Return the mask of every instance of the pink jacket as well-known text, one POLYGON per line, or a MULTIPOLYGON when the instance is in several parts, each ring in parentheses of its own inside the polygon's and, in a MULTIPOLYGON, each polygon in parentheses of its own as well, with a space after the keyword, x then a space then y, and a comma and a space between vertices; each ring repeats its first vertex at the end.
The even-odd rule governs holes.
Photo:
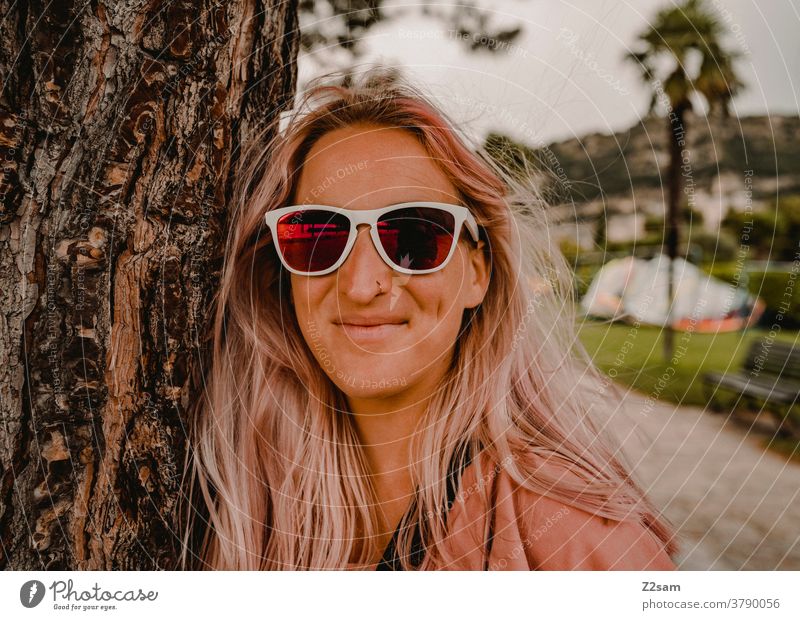
POLYGON ((677 568, 659 541, 649 529, 635 522, 616 522, 608 520, 520 486, 502 469, 495 475, 494 464, 482 452, 482 477, 495 499, 492 543, 487 564, 485 564, 482 549, 491 512, 486 512, 474 462, 464 469, 456 499, 447 516, 449 534, 444 544, 454 559, 451 563, 436 567, 442 570, 673 570, 677 568))

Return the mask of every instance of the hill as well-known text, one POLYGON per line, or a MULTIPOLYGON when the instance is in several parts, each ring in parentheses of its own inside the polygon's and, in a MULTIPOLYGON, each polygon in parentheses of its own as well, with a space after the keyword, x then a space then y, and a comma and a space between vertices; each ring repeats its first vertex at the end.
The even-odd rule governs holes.
MULTIPOLYGON (((485 146, 490 153, 508 166, 519 169, 523 158, 531 162, 539 173, 556 221, 572 225, 573 237, 576 222, 593 222, 603 213, 609 220, 609 239, 633 238, 642 233, 646 217, 663 217, 669 161, 667 125, 663 117, 648 116, 625 131, 612 134, 596 133, 543 146, 519 144, 503 134, 489 134, 485 146)), ((688 205, 702 214, 705 228, 714 230, 728 209, 760 208, 775 197, 779 188, 782 195, 800 193, 800 117, 776 115, 740 117, 698 117, 690 114, 686 123, 687 144, 684 177, 688 205)))

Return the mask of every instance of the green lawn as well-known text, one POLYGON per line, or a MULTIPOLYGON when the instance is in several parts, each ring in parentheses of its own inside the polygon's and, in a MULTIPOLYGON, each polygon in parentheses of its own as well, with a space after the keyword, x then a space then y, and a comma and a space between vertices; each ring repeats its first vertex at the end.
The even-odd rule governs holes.
MULTIPOLYGON (((663 333, 660 328, 619 324, 587 320, 578 322, 579 337, 597 366, 621 384, 632 387, 648 395, 681 404, 705 406, 705 400, 702 390, 702 374, 710 370, 733 371, 738 369, 751 341, 765 337, 769 331, 761 329, 751 329, 740 332, 717 334, 706 334, 675 332, 674 338, 676 363, 666 362, 663 356, 663 333)), ((800 331, 780 331, 775 339, 800 344, 800 331)))

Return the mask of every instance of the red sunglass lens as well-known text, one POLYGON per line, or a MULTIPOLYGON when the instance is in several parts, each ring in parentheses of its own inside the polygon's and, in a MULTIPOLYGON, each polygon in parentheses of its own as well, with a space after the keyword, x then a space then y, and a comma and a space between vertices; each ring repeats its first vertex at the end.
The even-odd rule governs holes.
POLYGON ((378 233, 383 247, 390 260, 398 266, 415 270, 425 270, 439 267, 446 259, 452 247, 456 220, 452 214, 444 210, 427 207, 409 207, 397 209, 383 215, 378 221, 378 233))
POLYGON ((292 212, 280 218, 277 223, 277 241, 285 261, 294 269, 305 272, 322 271, 332 266, 341 256, 345 248, 350 232, 350 220, 344 215, 327 211, 309 209, 292 212))

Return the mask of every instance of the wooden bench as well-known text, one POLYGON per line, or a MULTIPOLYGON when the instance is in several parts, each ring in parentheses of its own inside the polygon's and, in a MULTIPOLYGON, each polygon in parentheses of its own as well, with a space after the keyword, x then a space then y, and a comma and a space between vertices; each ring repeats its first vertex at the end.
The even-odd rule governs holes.
POLYGON ((713 411, 720 411, 724 409, 718 397, 719 390, 732 392, 737 397, 730 405, 729 410, 735 410, 738 404, 745 404, 753 408, 763 408, 775 414, 782 434, 800 437, 800 417, 794 409, 800 405, 800 348, 795 348, 789 343, 775 341, 759 340, 751 344, 740 370, 732 373, 712 372, 705 373, 703 377, 703 387, 706 400, 713 411))

